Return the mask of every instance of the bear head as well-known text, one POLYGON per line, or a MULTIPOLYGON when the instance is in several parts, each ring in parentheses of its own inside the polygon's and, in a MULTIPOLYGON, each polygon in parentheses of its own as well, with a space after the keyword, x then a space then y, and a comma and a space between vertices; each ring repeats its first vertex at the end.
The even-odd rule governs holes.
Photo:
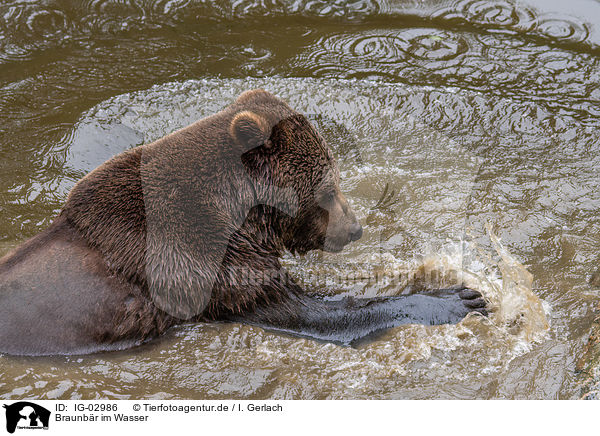
POLYGON ((314 249, 320 249, 331 252, 339 252, 350 242, 358 240, 362 235, 362 229, 340 188, 340 176, 337 163, 327 143, 305 116, 292 110, 287 104, 264 90, 254 90, 243 93, 234 104, 244 108, 233 116, 230 126, 230 134, 243 151, 242 160, 249 173, 255 172, 257 168, 263 168, 263 182, 271 188, 268 195, 262 195, 278 210, 277 219, 284 248, 302 254, 314 249))

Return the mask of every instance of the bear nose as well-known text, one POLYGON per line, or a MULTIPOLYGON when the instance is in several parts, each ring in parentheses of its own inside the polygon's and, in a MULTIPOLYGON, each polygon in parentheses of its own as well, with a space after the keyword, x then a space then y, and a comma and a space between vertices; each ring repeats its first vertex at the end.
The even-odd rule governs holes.
POLYGON ((350 239, 351 241, 355 241, 359 240, 362 236, 363 232, 362 226, 357 222, 352 225, 352 226, 350 230, 350 239))

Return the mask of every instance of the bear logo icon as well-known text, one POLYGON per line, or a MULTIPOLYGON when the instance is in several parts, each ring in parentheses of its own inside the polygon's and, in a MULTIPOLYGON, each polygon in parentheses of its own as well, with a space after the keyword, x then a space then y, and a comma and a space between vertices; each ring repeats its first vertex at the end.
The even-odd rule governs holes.
POLYGON ((14 433, 16 428, 35 429, 39 428, 48 429, 49 421, 51 412, 43 407, 33 403, 21 401, 10 405, 2 405, 6 410, 6 428, 9 433, 14 433))

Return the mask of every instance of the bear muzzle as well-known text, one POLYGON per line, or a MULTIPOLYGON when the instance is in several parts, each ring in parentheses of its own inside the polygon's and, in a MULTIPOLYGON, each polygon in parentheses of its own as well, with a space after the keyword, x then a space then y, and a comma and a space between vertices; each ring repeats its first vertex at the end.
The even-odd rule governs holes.
POLYGON ((363 229, 361 225, 357 221, 351 226, 349 234, 350 242, 356 241, 360 239, 362 237, 363 233, 363 229))

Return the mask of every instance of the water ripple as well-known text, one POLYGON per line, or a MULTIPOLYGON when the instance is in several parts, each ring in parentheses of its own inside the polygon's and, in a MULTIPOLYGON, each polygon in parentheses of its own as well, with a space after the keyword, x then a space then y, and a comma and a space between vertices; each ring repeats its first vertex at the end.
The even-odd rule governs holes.
MULTIPOLYGON (((359 32, 340 33, 322 37, 295 58, 292 63, 295 75, 307 74, 318 77, 371 78, 438 86, 442 83, 447 86, 453 86, 520 99, 542 102, 549 108, 554 108, 569 112, 579 118, 593 118, 600 110, 600 101, 592 97, 595 87, 591 85, 600 75, 600 64, 598 58, 557 48, 552 49, 521 39, 495 33, 454 32, 432 28, 415 28, 396 31, 371 30, 359 32)), ((584 27, 573 27, 564 37, 582 37, 583 33, 576 31, 584 27)), ((553 22, 548 22, 547 31, 553 22)))
POLYGON ((68 20, 66 16, 62 11, 56 10, 36 10, 27 16, 26 25, 30 32, 43 35, 46 35, 64 31, 68 26, 68 20))
POLYGON ((506 1, 468 0, 456 3, 432 13, 430 17, 445 20, 452 22, 461 22, 476 26, 482 29, 499 31, 527 36, 533 35, 541 37, 550 41, 575 43, 587 41, 589 36, 589 26, 580 19, 575 17, 535 11, 520 4, 506 1))
POLYGON ((460 1, 451 5, 432 14, 433 17, 442 17, 446 19, 463 19, 474 24, 499 26, 506 28, 517 28, 525 30, 531 29, 535 21, 535 13, 528 8, 520 7, 510 2, 504 1, 474 0, 468 0, 466 1, 460 1))
POLYGON ((581 42, 587 40, 589 33, 589 27, 584 23, 571 17, 567 20, 564 16, 551 16, 543 16, 538 19, 536 30, 542 35, 552 39, 561 40, 566 40, 572 42, 581 42))

